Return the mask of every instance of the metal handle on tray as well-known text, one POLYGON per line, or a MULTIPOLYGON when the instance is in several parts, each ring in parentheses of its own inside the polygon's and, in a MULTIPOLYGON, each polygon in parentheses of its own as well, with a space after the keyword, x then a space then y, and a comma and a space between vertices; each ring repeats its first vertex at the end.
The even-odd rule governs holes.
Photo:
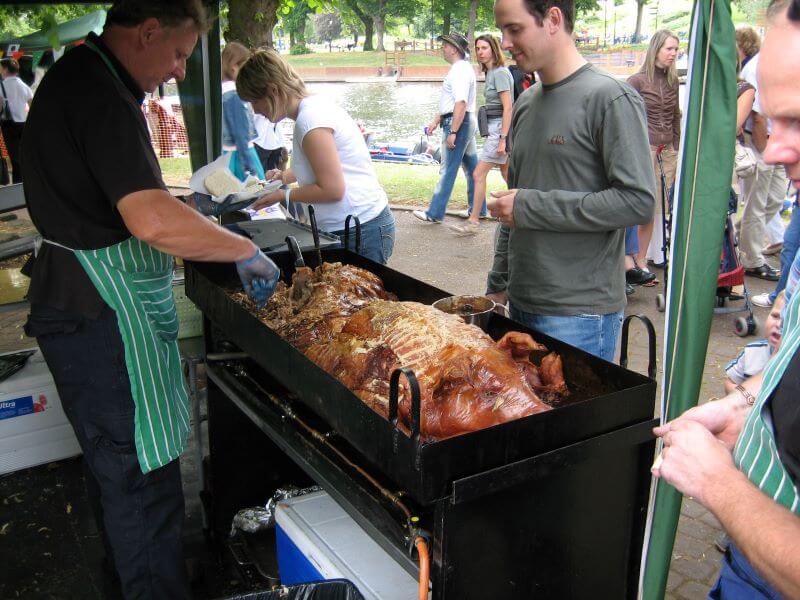
POLYGON ((389 409, 388 417, 397 432, 398 419, 399 397, 399 380, 401 375, 405 375, 410 387, 412 404, 410 413, 411 421, 411 436, 413 440, 418 440, 420 434, 421 422, 421 409, 420 390, 418 381, 413 371, 410 368, 404 367, 393 370, 390 380, 389 409))
POLYGON ((304 267, 306 266, 303 258, 301 249, 297 240, 294 236, 289 235, 285 239, 288 249, 293 256, 294 260, 295 267, 304 267))
POLYGON ((318 260, 318 266, 321 267, 322 263, 322 256, 320 246, 320 240, 319 231, 316 220, 315 215, 315 210, 313 206, 309 204, 308 209, 310 224, 312 230, 312 234, 315 248, 318 260))
POLYGON ((350 220, 353 219, 355 223, 355 252, 360 254, 361 250, 361 224, 359 218, 354 215, 348 215, 345 220, 344 241, 344 245, 345 249, 349 249, 350 227, 350 220))
POLYGON ((648 377, 652 379, 656 378, 657 369, 656 356, 656 335, 654 327, 651 321, 645 315, 630 315, 623 321, 621 337, 620 364, 623 368, 627 368, 628 359, 627 354, 630 322, 634 319, 640 320, 644 325, 648 334, 648 351, 649 349, 648 377))

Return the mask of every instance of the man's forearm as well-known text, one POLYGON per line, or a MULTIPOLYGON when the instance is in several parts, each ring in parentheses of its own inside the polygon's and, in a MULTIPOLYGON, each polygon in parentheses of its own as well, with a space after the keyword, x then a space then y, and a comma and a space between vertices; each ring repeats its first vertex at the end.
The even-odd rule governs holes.
POLYGON ((614 187, 596 192, 580 192, 561 190, 553 190, 545 192, 539 190, 521 189, 517 192, 514 208, 514 220, 517 228, 566 232, 589 232, 610 231, 647 223, 652 220, 655 200, 650 190, 645 188, 618 188, 614 187))
POLYGON ((232 262, 247 258, 255 252, 255 245, 248 239, 233 233, 217 225, 182 203, 165 191, 157 190, 148 190, 131 194, 120 200, 117 207, 129 231, 135 236, 167 254, 192 260, 223 262, 232 262))
POLYGON ((800 518, 762 492, 739 471, 734 473, 714 484, 707 495, 708 507, 717 518, 738 547, 757 571, 778 590, 788 598, 800 598, 800 518))

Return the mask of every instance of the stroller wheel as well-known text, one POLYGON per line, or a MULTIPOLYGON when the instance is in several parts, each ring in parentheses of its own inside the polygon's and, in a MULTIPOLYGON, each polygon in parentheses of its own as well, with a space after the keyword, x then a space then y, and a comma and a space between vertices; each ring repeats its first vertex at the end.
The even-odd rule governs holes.
POLYGON ((737 336, 744 337, 755 334, 758 323, 752 315, 748 317, 739 317, 735 319, 734 326, 734 330, 737 336))
POLYGON ((656 305, 658 312, 664 312, 666 307, 666 303, 664 294, 663 293, 659 293, 656 297, 656 305))

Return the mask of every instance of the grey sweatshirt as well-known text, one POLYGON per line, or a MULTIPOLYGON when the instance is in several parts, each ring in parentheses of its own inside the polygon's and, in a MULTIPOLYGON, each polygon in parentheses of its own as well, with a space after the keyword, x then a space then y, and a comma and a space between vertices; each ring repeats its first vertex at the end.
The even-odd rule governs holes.
POLYGON ((517 189, 514 208, 514 229, 499 225, 496 237, 494 262, 488 278, 487 292, 507 291, 510 301, 522 311, 545 315, 608 314, 625 308, 624 227, 647 223, 653 218, 655 181, 651 159, 643 100, 629 85, 587 64, 561 82, 547 86, 537 83, 516 101, 512 121, 513 138, 508 181, 509 189, 517 189))

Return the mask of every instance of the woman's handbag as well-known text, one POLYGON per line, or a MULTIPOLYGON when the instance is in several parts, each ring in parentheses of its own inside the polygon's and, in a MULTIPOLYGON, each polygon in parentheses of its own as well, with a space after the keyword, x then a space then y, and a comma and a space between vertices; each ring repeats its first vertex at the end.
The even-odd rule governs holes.
POLYGON ((745 179, 751 177, 756 172, 757 160, 756 156, 753 150, 743 144, 737 139, 735 145, 735 152, 734 171, 739 178, 745 179))

